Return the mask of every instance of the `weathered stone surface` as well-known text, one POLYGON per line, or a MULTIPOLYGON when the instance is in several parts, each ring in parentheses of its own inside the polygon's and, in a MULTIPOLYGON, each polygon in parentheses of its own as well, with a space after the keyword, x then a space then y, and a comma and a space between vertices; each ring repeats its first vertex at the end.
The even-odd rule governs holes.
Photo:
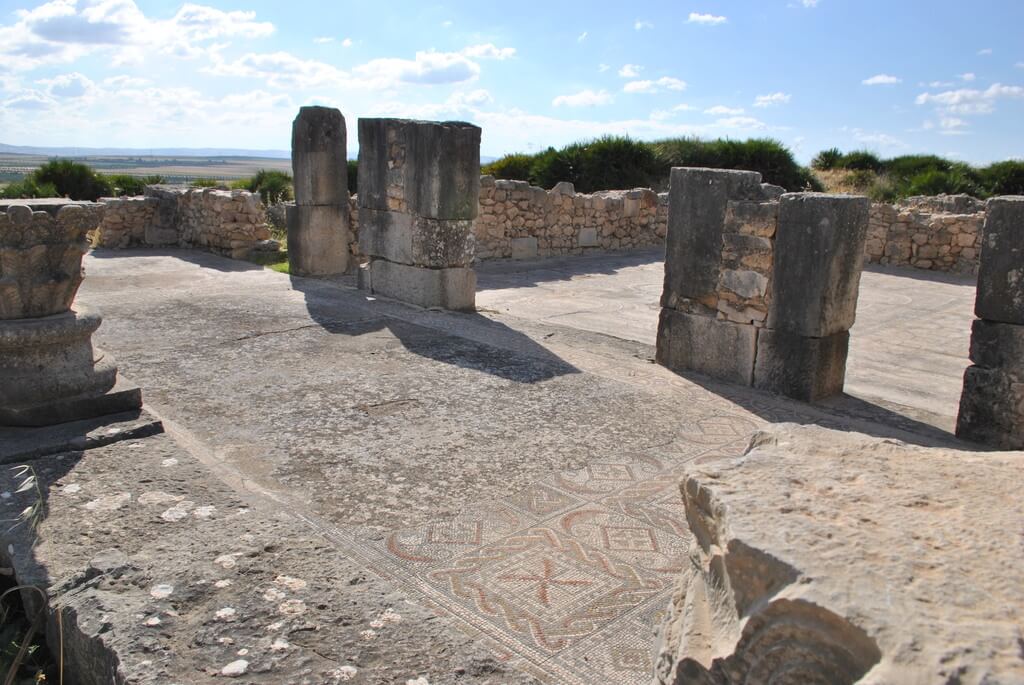
POLYGON ((694 371, 728 382, 750 386, 753 376, 757 336, 757 329, 752 326, 742 325, 705 316, 689 314, 666 308, 662 310, 659 322, 656 359, 658 363, 674 371, 694 371))
POLYGON ((824 338, 812 338, 767 328, 761 330, 758 336, 753 384, 756 388, 783 395, 805 402, 813 402, 842 393, 849 343, 849 332, 843 331, 824 338))
POLYGON ((436 307, 453 310, 474 310, 476 279, 475 272, 469 268, 425 268, 395 263, 382 259, 374 259, 362 268, 360 287, 373 293, 426 308, 436 307))
POLYGON ((1024 379, 1001 370, 972 366, 966 369, 956 430, 957 436, 963 439, 1003 449, 1024 449, 1024 379))
POLYGON ((534 237, 526 237, 522 238, 513 238, 511 242, 511 247, 512 251, 511 256, 512 259, 532 259, 537 257, 538 253, 538 240, 534 237))
POLYGON ((349 206, 347 202, 342 205, 297 205, 288 207, 288 256, 291 273, 302 276, 331 276, 344 274, 348 267, 349 251, 348 247, 349 239, 348 225, 349 219, 349 206))
POLYGON ((359 119, 359 206, 382 211, 388 210, 408 212, 426 218, 449 220, 471 220, 477 217, 480 182, 480 128, 464 122, 437 122, 396 119, 359 119))
POLYGON ((372 257, 380 257, 397 263, 434 268, 471 266, 475 255, 475 242, 471 220, 445 220, 429 219, 398 212, 382 211, 360 208, 359 248, 362 254, 372 257))
POLYGON ((1024 197, 999 197, 989 201, 984 228, 975 312, 981 318, 1004 323, 1024 325, 1024 197))
POLYGON ((970 359, 979 367, 998 370, 1024 381, 1024 326, 1000 323, 977 319, 972 324, 970 359))
POLYGON ((668 229, 666 240, 666 259, 663 307, 670 295, 702 301, 713 299, 718 282, 722 248, 722 234, 729 200, 760 199, 761 175, 755 172, 691 168, 672 168, 670 178, 668 229))
POLYGON ((768 316, 768 327, 794 334, 821 338, 850 328, 854 324, 858 289, 862 268, 870 203, 867 198, 813 193, 794 193, 781 196, 774 255, 773 294, 768 316))
POLYGON ((864 683, 1015 683, 1024 681, 1024 663, 1020 656, 1019 612, 1024 603, 1024 547, 999 541, 1024 525, 1024 503, 1019 496, 1024 455, 980 453, 920 448, 857 434, 783 424, 755 436, 745 456, 713 458, 692 464, 681 483, 687 521, 695 540, 660 632, 656 669, 657 683, 775 683, 781 685, 864 683))
POLYGON ((306 106, 301 108, 293 123, 292 134, 292 159, 295 200, 297 205, 347 205, 348 201, 346 125, 342 112, 334 108, 318 106, 306 106))

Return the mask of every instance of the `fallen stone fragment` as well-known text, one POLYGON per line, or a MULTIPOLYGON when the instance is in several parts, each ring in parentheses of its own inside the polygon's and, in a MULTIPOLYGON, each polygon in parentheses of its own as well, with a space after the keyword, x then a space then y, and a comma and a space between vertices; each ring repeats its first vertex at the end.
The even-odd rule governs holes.
POLYGON ((909 446, 893 440, 781 423, 755 435, 745 455, 736 458, 718 457, 692 464, 681 483, 687 521, 696 540, 659 632, 655 682, 662 684, 773 683, 777 685, 865 683, 1024 683, 1020 615, 1024 602, 1024 550, 1016 539, 1024 526, 1024 501, 1018 496, 1024 483, 1024 453, 981 453, 909 446))

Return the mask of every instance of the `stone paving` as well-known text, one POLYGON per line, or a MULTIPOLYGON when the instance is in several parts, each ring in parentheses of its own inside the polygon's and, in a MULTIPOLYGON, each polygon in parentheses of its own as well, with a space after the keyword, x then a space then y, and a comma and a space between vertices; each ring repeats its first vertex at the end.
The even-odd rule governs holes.
MULTIPOLYGON (((149 409, 163 419, 171 435, 221 480, 307 522, 345 555, 395 584, 400 592, 485 644, 506 664, 551 683, 650 682, 652 636, 689 543, 677 483, 684 463, 742 452, 751 433, 764 423, 792 421, 860 431, 922 444, 956 444, 943 426, 947 405, 945 367, 929 371, 941 399, 902 413, 869 398, 886 394, 867 377, 863 396, 816 408, 741 388, 673 374, 651 362, 660 266, 654 253, 603 256, 591 262, 549 261, 538 267, 503 263, 481 270, 477 315, 420 310, 366 296, 341 283, 296 279, 207 254, 178 251, 100 252, 89 257, 81 301, 101 309, 107 319, 98 341, 116 356, 123 374, 143 387, 149 409)), ((899 276, 867 274, 862 299, 884 322, 889 290, 927 299, 931 287, 899 276)), ((963 286, 954 284, 931 304, 955 321, 963 286)), ((916 343, 926 356, 957 349, 949 341, 924 338, 916 343)), ((905 350, 878 363, 899 366, 905 350)), ((450 681, 441 674, 427 674, 431 683, 450 681)))

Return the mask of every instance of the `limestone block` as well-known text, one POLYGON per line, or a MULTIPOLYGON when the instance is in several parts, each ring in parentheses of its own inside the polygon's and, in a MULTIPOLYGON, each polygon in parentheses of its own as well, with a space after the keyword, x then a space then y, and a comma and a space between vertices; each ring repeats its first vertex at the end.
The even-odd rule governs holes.
POLYGON ((824 338, 811 338, 772 329, 764 329, 759 332, 753 384, 756 388, 806 402, 813 402, 842 393, 849 343, 849 332, 842 331, 824 338))
POLYGON ((292 159, 295 199, 297 205, 334 205, 347 204, 348 197, 346 149, 347 134, 345 120, 340 111, 333 108, 317 106, 301 107, 293 123, 292 134, 292 159))
POLYGON ((779 220, 774 251, 773 294, 768 320, 768 328, 810 337, 825 337, 850 328, 854 322, 860 278, 862 270, 870 203, 867 198, 813 193, 792 193, 783 195, 780 201, 779 220))
POLYGON ((977 319, 972 324, 970 360, 979 367, 1002 371, 1024 382, 1024 326, 1000 323, 977 319))
MULTIPOLYGON (((427 218, 450 220, 472 220, 477 216, 480 181, 479 149, 481 129, 465 122, 435 122, 394 119, 359 119, 359 198, 360 206, 383 211, 402 208, 412 214, 427 218)), ((503 188, 502 182, 497 182, 496 187, 503 188)))
POLYGON ((1015 683, 1024 681, 1024 664, 1020 657, 1019 613, 1024 603, 1024 546, 1006 543, 1006 534, 1024 528, 1024 501, 1020 496, 1021 454, 995 454, 920 447, 854 433, 782 424, 755 435, 743 457, 716 456, 687 465, 681 488, 686 520, 694 539, 659 631, 654 662, 658 685, 708 684, 845 685, 853 683, 1015 683))
POLYGON ((1003 449, 1024 449, 1024 379, 998 369, 983 368, 976 365, 968 368, 965 372, 956 430, 956 435, 963 439, 1003 449))
POLYGON ((538 257, 538 242, 536 237, 523 237, 521 238, 513 238, 511 241, 511 259, 532 259, 538 257))
POLYGON ((299 205, 289 206, 287 212, 288 234, 288 253, 290 273, 299 276, 330 276, 344 274, 348 266, 348 217, 349 207, 347 202, 342 205, 299 205))
POLYGON ((408 214, 360 208, 360 224, 366 229, 360 232, 359 241, 360 250, 364 255, 384 258, 393 262, 434 268, 471 266, 475 255, 475 239, 472 229, 472 222, 467 220, 438 220, 412 216, 408 214))
POLYGON ((472 269, 462 268, 431 269, 393 263, 383 259, 372 259, 364 271, 360 272, 360 287, 374 293, 426 308, 437 307, 452 310, 464 310, 471 311, 475 309, 476 276, 472 269))
POLYGON ((676 372, 695 371, 723 381, 750 386, 753 377, 757 335, 757 329, 753 326, 734 323, 706 316, 690 314, 663 307, 660 317, 657 339, 656 362, 676 372))
POLYGON ((600 244, 597 229, 593 227, 589 227, 581 229, 578 240, 580 247, 598 247, 600 244))
POLYGON ((772 238, 775 234, 778 220, 779 206, 778 202, 772 201, 763 202, 744 200, 727 201, 724 230, 726 233, 743 234, 757 236, 764 238, 772 238))
POLYGON ((981 318, 1010 324, 1024 324, 1024 197, 1000 197, 989 200, 987 215, 983 231, 983 239, 975 309, 975 313, 981 318))
POLYGON ((728 202, 734 199, 760 199, 760 174, 752 172, 695 168, 672 168, 670 179, 668 229, 666 241, 665 281, 663 291, 663 305, 670 294, 700 300, 714 299, 719 277, 723 230, 728 202))

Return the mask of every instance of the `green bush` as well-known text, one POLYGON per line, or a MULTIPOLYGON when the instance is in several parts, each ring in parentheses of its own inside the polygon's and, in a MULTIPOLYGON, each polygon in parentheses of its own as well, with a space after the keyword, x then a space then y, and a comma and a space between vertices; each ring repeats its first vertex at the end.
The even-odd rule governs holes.
POLYGON ((905 185, 901 184, 901 196, 952 194, 967 194, 977 197, 989 195, 979 184, 979 175, 977 171, 965 164, 955 164, 947 171, 936 169, 928 170, 914 176, 905 185))
POLYGON ((157 175, 152 175, 140 177, 125 174, 106 175, 107 180, 113 186, 113 194, 117 196, 136 196, 143 195, 146 186, 164 183, 165 179, 161 176, 157 175))
POLYGON ((792 192, 806 189, 821 190, 821 184, 812 174, 797 163, 788 148, 778 141, 771 139, 751 139, 744 141, 721 139, 706 141, 695 138, 679 138, 657 141, 652 145, 660 166, 658 177, 667 177, 670 168, 676 166, 688 166, 757 171, 762 175, 764 182, 781 186, 792 192))
POLYGON ((347 181, 349 193, 353 195, 357 194, 358 188, 358 160, 347 160, 347 181))
POLYGON ((1024 161, 1018 160, 1008 160, 1010 161, 998 162, 979 170, 980 182, 990 195, 1024 195, 1024 161))
POLYGON ((908 180, 918 175, 931 171, 940 171, 947 172, 952 169, 953 163, 943 158, 933 155, 905 155, 883 161, 883 170, 896 178, 908 180))
POLYGON ((814 158, 811 163, 812 169, 827 170, 831 170, 839 167, 843 159, 843 155, 838 148, 833 148, 819 152, 814 158))
POLYGON ((217 179, 200 177, 191 181, 190 186, 194 188, 215 188, 224 187, 221 181, 217 180, 217 179))
POLYGON ((280 171, 260 169, 252 178, 232 183, 233 188, 240 188, 259 194, 264 204, 274 204, 292 200, 294 196, 292 177, 287 173, 280 171))
POLYGON ((84 164, 65 159, 54 159, 49 161, 30 175, 38 185, 51 184, 56 190, 58 196, 67 197, 73 200, 87 200, 94 201, 103 196, 110 196, 113 192, 113 186, 105 177, 97 173, 90 167, 84 164))
POLYGON ((877 173, 883 171, 883 164, 877 155, 865 150, 845 153, 839 163, 839 168, 851 170, 869 170, 877 173))
POLYGON ((528 181, 535 156, 523 153, 513 153, 504 156, 482 167, 482 174, 493 176, 498 179, 528 181))
POLYGON ((59 196, 56 187, 49 183, 38 184, 34 178, 30 175, 22 180, 14 182, 8 185, 0 191, 0 198, 7 199, 21 199, 50 198, 59 196))

